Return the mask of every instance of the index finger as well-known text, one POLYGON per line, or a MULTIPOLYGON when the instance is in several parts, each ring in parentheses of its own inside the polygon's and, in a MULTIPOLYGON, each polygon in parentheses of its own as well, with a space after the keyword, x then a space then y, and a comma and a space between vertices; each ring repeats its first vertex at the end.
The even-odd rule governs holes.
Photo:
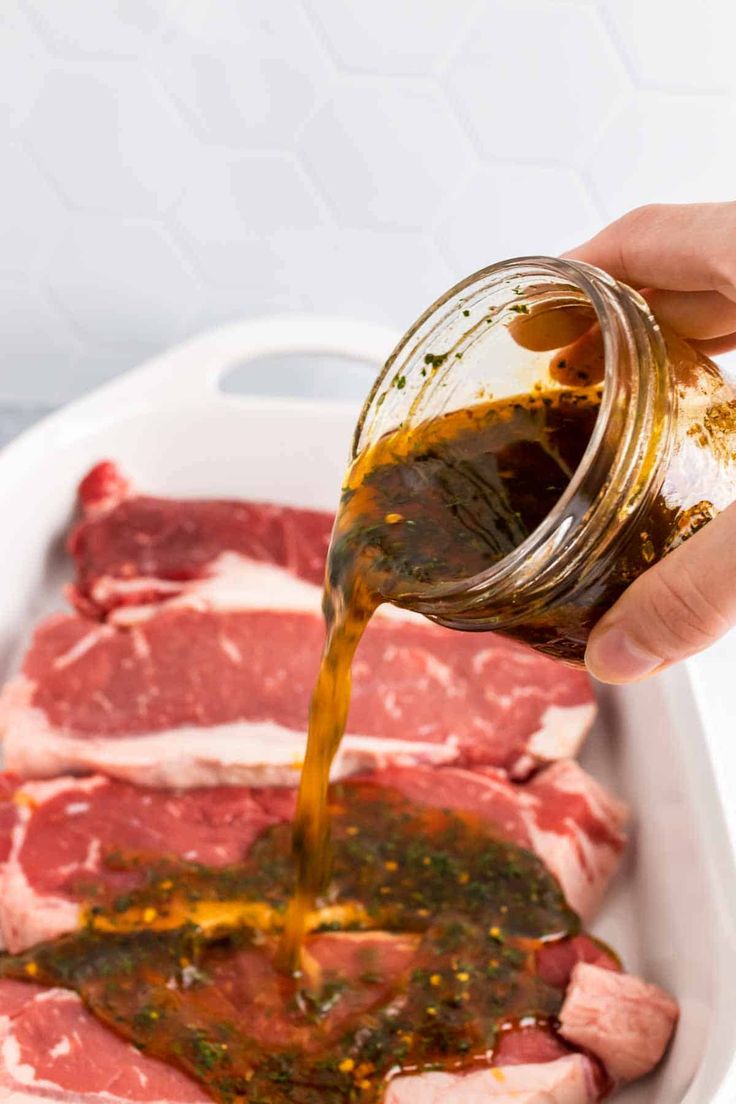
POLYGON ((736 202, 684 205, 652 205, 635 209, 607 227, 588 242, 563 255, 570 259, 581 260, 603 269, 616 278, 636 288, 653 288, 678 291, 718 291, 732 299, 736 299, 736 202))

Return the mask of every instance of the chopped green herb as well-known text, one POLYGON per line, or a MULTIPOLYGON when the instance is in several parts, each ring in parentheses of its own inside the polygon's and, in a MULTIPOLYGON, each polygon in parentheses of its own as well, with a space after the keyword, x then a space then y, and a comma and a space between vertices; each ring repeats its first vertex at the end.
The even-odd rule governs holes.
POLYGON ((447 353, 437 354, 429 353, 425 354, 424 359, 425 364, 430 366, 433 368, 438 368, 445 362, 449 354, 447 353))

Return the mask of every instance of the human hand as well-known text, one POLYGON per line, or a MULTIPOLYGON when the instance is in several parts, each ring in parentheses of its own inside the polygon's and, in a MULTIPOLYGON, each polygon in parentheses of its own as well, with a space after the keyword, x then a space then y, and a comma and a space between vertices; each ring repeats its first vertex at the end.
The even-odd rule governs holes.
MULTIPOLYGON (((657 316, 708 356, 736 349, 736 203, 642 207, 627 214, 566 257, 589 262, 644 293, 657 316)), ((605 682, 622 683, 639 680, 705 648, 736 623, 736 503, 640 577, 625 592, 594 628, 588 643, 585 662, 593 675, 605 682)))

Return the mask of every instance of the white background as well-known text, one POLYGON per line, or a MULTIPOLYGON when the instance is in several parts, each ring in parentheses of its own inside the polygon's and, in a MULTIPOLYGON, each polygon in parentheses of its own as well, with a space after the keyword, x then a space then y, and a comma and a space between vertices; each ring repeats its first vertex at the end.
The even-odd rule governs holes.
MULTIPOLYGON (((2 0, 0 7, 0 102, 2 109, 0 196, 0 404, 59 403, 203 327, 244 315, 309 308, 390 323, 402 330, 439 292, 470 271, 506 255, 561 251, 636 203, 736 197, 736 2, 730 0, 2 0)), ((302 388, 328 392, 340 386, 338 375, 306 366, 302 388)), ((345 373, 345 390, 364 391, 367 380, 345 373)))

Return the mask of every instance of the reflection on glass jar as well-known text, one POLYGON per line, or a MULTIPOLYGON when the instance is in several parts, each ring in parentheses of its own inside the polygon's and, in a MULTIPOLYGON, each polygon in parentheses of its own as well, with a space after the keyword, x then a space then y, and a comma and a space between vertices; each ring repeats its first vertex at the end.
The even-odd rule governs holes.
POLYGON ((411 328, 387 363, 361 415, 330 560, 332 590, 346 589, 344 574, 360 561, 381 597, 457 629, 497 630, 570 662, 582 662, 587 637, 595 621, 637 575, 688 537, 736 498, 736 386, 712 363, 671 332, 662 331, 640 295, 590 266, 548 258, 526 258, 494 265, 452 289, 411 328))

